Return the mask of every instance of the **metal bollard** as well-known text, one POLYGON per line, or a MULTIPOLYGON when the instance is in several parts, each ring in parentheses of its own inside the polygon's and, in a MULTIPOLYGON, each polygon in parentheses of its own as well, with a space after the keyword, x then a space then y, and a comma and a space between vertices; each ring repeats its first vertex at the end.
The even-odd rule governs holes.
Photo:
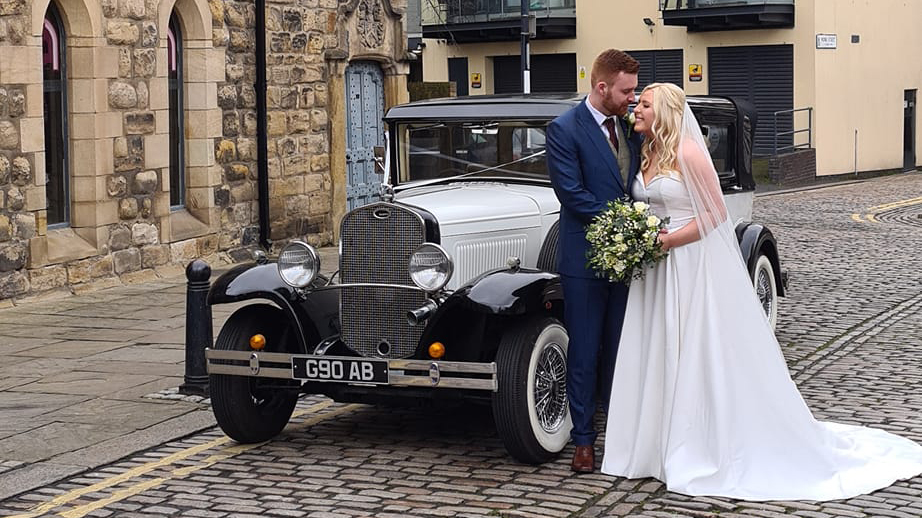
POLYGON ((210 305, 206 302, 210 284, 211 268, 204 260, 196 259, 189 263, 186 268, 187 286, 186 311, 185 360, 185 371, 184 382, 179 388, 180 394, 202 396, 207 397, 209 392, 208 379, 205 363, 205 348, 213 345, 212 316, 210 305))

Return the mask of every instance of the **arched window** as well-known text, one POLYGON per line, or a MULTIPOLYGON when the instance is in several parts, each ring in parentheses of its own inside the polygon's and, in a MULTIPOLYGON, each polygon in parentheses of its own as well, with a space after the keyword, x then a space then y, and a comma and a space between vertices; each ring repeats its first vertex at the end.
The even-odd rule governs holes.
POLYGON ((67 122, 65 52, 65 34, 57 8, 51 2, 45 16, 42 40, 43 50, 43 101, 44 109, 46 189, 47 205, 47 227, 62 227, 70 224, 70 200, 67 146, 67 122))
POLYGON ((182 59, 182 36, 175 12, 170 18, 168 32, 168 70, 169 116, 170 160, 169 180, 170 184, 170 204, 172 209, 179 209, 185 206, 184 143, 184 117, 182 59))

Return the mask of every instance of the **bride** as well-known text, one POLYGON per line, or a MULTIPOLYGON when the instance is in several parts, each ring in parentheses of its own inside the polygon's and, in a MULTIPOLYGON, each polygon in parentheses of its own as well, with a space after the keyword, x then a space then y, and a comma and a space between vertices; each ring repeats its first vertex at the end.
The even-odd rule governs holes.
POLYGON ((634 199, 648 202, 656 215, 670 218, 667 231, 658 238, 670 255, 631 284, 610 400, 602 472, 627 478, 656 477, 671 491, 695 496, 706 495, 752 500, 836 500, 863 494, 922 473, 922 445, 877 429, 816 421, 791 379, 778 344, 752 288, 728 216, 717 177, 700 130, 680 88, 671 84, 656 83, 645 88, 635 108, 636 130, 644 134, 641 171, 631 188, 634 199))

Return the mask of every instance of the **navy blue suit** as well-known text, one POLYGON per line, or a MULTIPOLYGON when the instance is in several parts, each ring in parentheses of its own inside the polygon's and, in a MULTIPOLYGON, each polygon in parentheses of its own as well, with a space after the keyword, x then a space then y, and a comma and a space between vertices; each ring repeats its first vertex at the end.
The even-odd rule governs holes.
MULTIPOLYGON (((558 267, 564 292, 565 324, 569 334, 567 389, 573 426, 571 437, 576 446, 593 445, 596 435, 593 424, 597 392, 607 409, 628 291, 626 285, 613 283, 598 277, 595 271, 587 267, 588 242, 585 237, 585 228, 595 216, 606 208, 608 201, 630 195, 630 186, 639 168, 640 137, 635 133, 627 138, 631 157, 627 185, 623 184, 619 166, 604 133, 583 101, 550 123, 547 130, 546 150, 550 178, 561 205, 559 221, 558 267)), ((627 130, 625 123, 621 121, 623 130, 627 130)))

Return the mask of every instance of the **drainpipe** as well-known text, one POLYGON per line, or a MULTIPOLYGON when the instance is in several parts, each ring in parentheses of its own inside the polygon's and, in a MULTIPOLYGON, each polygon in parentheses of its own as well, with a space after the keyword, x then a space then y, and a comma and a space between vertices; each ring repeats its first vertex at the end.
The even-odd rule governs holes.
POLYGON ((530 47, 529 43, 530 31, 530 25, 529 20, 530 14, 529 9, 530 7, 529 2, 532 0, 520 0, 521 8, 520 51, 522 84, 523 88, 523 93, 528 94, 531 92, 530 87, 530 47))
POLYGON ((268 153, 267 134, 267 97, 266 52, 266 0, 255 0, 256 11, 255 19, 256 97, 257 143, 257 183, 258 205, 259 241, 261 247, 268 252, 270 248, 269 209, 268 153))

